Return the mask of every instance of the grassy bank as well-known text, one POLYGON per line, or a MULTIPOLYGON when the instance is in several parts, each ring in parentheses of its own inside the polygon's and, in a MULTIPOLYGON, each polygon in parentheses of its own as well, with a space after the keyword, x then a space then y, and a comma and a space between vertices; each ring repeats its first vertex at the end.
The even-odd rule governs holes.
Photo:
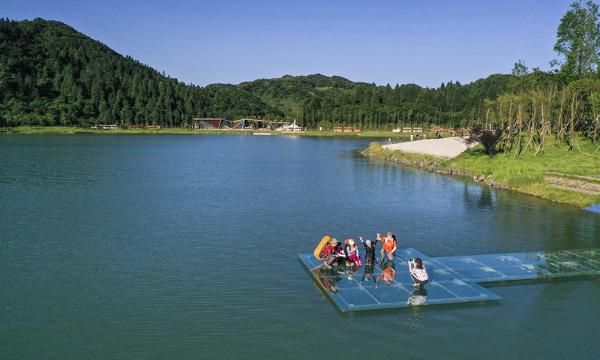
POLYGON ((291 135, 307 137, 342 137, 375 138, 382 138, 396 140, 400 140, 409 138, 411 134, 404 134, 394 133, 390 131, 364 131, 360 133, 347 133, 335 132, 326 130, 322 131, 308 131, 291 133, 274 131, 238 130, 195 130, 184 128, 139 129, 122 129, 120 128, 107 130, 75 127, 65 127, 58 126, 54 127, 24 127, 0 128, 0 134, 54 134, 58 135, 83 134, 121 134, 134 135, 138 134, 155 135, 251 135, 257 132, 264 133, 268 133, 272 135, 291 135))
POLYGON ((583 207, 596 203, 600 203, 600 196, 596 191, 600 185, 600 151, 596 152, 598 145, 586 140, 580 139, 574 151, 567 151, 566 147, 557 146, 552 140, 547 143, 544 153, 534 156, 533 152, 525 152, 516 159, 514 153, 501 153, 491 157, 483 153, 483 149, 479 146, 472 149, 453 159, 444 159, 426 155, 405 153, 398 151, 392 151, 382 148, 381 144, 373 143, 362 153, 366 156, 393 161, 409 166, 445 173, 472 177, 491 185, 532 195, 558 202, 583 207))

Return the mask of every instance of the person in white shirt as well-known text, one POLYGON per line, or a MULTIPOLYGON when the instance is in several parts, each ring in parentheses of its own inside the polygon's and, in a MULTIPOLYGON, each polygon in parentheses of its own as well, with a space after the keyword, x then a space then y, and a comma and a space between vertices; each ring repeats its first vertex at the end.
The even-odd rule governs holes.
POLYGON ((409 268, 409 272, 413 281, 413 287, 421 287, 427 283, 429 279, 428 274, 424 266, 423 267, 422 259, 418 258, 413 259, 409 259, 408 264, 409 268))

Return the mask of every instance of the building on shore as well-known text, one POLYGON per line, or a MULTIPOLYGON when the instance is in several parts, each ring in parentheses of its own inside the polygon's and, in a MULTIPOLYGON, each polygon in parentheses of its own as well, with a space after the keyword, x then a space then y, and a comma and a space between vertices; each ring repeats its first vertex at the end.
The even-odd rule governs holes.
POLYGON ((91 126, 92 129, 111 130, 115 130, 119 128, 118 125, 110 124, 100 124, 98 125, 91 126))
POLYGON ((135 124, 128 124, 127 127, 128 130, 143 129, 154 129, 156 130, 161 128, 161 126, 159 125, 153 125, 135 124))
POLYGON ((229 120, 222 118, 193 118, 193 129, 231 129, 231 123, 229 120))
POLYGON ((423 129, 420 127, 404 127, 400 128, 397 128, 392 130, 393 133, 419 133, 423 132, 423 129))
POLYGON ((276 129, 276 131, 289 132, 301 132, 305 130, 305 128, 297 125, 295 119, 294 122, 291 124, 288 123, 281 126, 276 129))
POLYGON ((356 127, 350 126, 336 126, 338 127, 334 127, 333 130, 334 132, 353 133, 360 133, 361 131, 361 129, 356 127))

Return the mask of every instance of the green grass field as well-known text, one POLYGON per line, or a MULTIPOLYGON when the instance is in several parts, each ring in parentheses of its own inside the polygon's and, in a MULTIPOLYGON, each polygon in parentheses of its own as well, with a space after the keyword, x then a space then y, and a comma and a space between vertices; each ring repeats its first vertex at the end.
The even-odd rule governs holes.
POLYGON ((526 151, 516 158, 514 153, 500 153, 492 157, 485 154, 482 147, 478 146, 453 159, 447 160, 425 155, 403 153, 399 151, 391 151, 383 149, 379 144, 373 144, 365 151, 365 155, 400 162, 408 165, 417 164, 422 168, 462 174, 469 176, 478 176, 491 177, 495 183, 504 188, 536 196, 558 202, 565 203, 581 207, 600 202, 600 195, 585 194, 580 192, 563 190, 550 186, 544 177, 550 174, 558 174, 559 177, 567 179, 583 179, 582 182, 595 183, 600 182, 600 150, 596 151, 600 143, 593 144, 590 140, 579 139, 573 151, 568 151, 565 146, 558 146, 551 138, 547 143, 543 154, 534 155, 533 151, 526 151))

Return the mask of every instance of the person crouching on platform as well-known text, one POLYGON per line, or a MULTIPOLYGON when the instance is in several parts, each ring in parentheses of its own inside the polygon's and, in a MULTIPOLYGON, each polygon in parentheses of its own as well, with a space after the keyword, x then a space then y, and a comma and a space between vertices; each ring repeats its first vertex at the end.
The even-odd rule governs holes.
POLYGON ((346 255, 343 247, 341 243, 337 241, 334 237, 331 242, 332 246, 327 249, 328 250, 325 255, 326 257, 324 263, 326 267, 330 268, 335 265, 336 266, 342 265, 346 259, 346 255))
POLYGON ((413 283, 413 287, 417 287, 419 288, 425 285, 428 281, 428 274, 425 268, 422 263, 422 261, 419 257, 414 259, 409 259, 408 264, 409 268, 409 272, 411 276, 413 283))
POLYGON ((353 239, 349 239, 345 240, 346 244, 346 254, 349 261, 350 262, 355 265, 359 267, 363 266, 362 265, 362 261, 359 254, 358 249, 353 239))
POLYGON ((323 250, 323 264, 326 267, 330 268, 331 263, 335 260, 335 256, 336 240, 335 238, 331 238, 329 243, 327 244, 323 250))

